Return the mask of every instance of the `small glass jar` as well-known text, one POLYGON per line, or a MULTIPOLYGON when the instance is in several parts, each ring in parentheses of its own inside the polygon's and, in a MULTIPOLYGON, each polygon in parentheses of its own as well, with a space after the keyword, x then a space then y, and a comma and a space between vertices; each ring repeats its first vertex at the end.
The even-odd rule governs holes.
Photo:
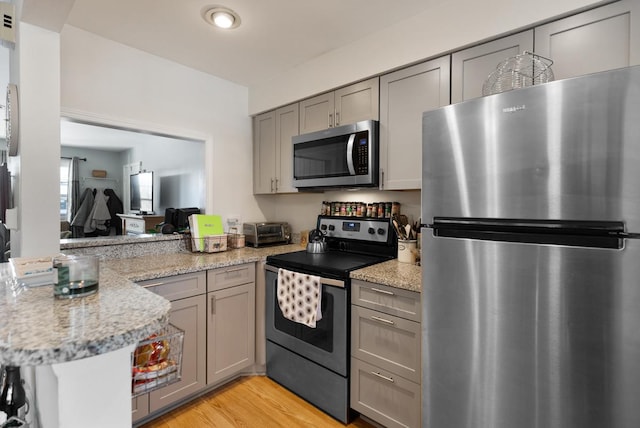
POLYGON ((54 278, 54 297, 59 298, 70 298, 81 297, 93 294, 98 291, 99 281, 99 257, 90 255, 61 255, 53 258, 54 278))

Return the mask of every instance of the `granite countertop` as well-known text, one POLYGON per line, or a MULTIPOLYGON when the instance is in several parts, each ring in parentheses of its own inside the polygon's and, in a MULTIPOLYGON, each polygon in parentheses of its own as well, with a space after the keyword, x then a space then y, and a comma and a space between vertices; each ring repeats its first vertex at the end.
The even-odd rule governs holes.
POLYGON ((186 252, 149 255, 133 258, 104 260, 105 265, 130 280, 135 282, 212 269, 260 261, 270 255, 303 250, 299 244, 288 244, 286 245, 271 246, 259 248, 247 247, 215 253, 196 253, 186 252))
POLYGON ((359 270, 352 271, 350 277, 353 279, 357 279, 412 291, 421 292, 422 284, 421 267, 415 264, 401 263, 395 259, 389 261, 370 266, 359 270))
POLYGON ((183 239, 184 235, 176 234, 140 234, 136 235, 123 235, 99 237, 87 238, 76 238, 60 239, 60 246, 61 250, 78 248, 111 246, 116 245, 135 244, 142 243, 166 241, 175 241, 183 239))
POLYGON ((169 301, 132 283, 104 265, 100 268, 99 291, 92 295, 80 298, 60 300, 53 298, 53 285, 25 288, 15 288, 11 286, 9 264, 4 264, 0 269, 0 354, 0 364, 20 366, 46 365, 71 361, 107 353, 138 342, 167 325, 170 306, 169 301))

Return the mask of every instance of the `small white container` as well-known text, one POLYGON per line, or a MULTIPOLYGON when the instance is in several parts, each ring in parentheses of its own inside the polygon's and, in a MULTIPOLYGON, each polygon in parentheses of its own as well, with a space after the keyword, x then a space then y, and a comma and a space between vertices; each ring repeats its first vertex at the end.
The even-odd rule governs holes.
POLYGON ((402 263, 409 263, 413 264, 416 262, 417 244, 417 240, 398 240, 398 261, 402 263))

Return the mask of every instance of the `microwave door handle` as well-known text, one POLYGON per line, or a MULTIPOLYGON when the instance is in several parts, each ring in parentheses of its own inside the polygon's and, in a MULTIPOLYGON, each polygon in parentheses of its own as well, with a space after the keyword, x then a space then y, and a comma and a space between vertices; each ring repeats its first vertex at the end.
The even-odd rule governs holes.
POLYGON ((353 149, 355 137, 355 133, 349 136, 349 139, 347 145, 347 163, 350 174, 351 175, 356 175, 353 160, 353 149))

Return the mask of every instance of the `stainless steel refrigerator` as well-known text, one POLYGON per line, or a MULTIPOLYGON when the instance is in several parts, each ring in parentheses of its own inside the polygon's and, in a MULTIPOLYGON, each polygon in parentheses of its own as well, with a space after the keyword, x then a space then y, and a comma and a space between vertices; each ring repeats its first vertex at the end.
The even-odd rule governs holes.
POLYGON ((640 67, 632 67, 506 92, 426 112, 423 116, 422 260, 423 428, 640 428, 640 67))

